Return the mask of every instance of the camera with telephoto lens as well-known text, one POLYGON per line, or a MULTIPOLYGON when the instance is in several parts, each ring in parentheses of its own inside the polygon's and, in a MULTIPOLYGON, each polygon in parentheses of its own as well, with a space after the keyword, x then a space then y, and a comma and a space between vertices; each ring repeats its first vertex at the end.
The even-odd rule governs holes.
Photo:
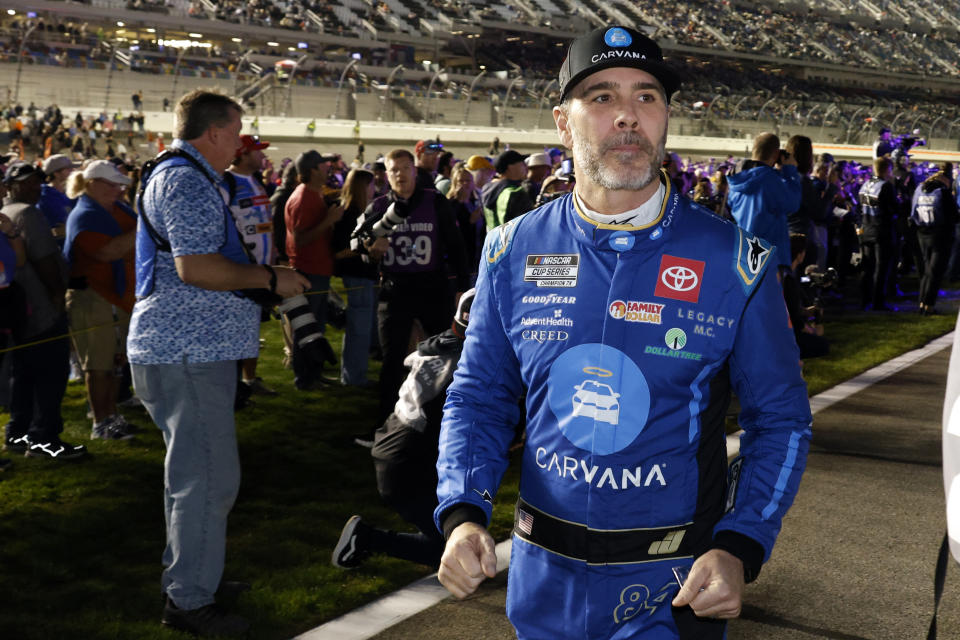
POLYGON ((388 207, 382 216, 377 220, 368 219, 357 229, 352 233, 352 238, 356 238, 365 243, 374 241, 378 238, 392 234, 396 226, 402 223, 410 214, 410 208, 406 203, 392 202, 388 207))
POLYGON ((313 313, 305 295, 301 294, 283 299, 278 308, 286 317, 291 327, 294 345, 292 361, 296 386, 299 388, 308 386, 314 381, 320 378, 325 363, 336 364, 337 359, 331 346, 323 334, 322 330, 313 313))
POLYGON ((810 287, 829 288, 836 284, 838 280, 838 273, 832 266, 825 271, 818 271, 816 265, 808 265, 803 275, 800 279, 801 283, 810 287))

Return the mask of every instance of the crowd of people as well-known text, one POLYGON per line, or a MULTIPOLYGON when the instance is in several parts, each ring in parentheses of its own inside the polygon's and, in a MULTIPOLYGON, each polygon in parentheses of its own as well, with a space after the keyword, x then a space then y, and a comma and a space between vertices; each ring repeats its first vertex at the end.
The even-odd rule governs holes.
MULTIPOLYGON (((370 445, 373 431, 390 415, 404 374, 403 364, 413 325, 429 337, 441 331, 451 318, 456 293, 466 290, 476 274, 485 233, 569 191, 575 180, 570 158, 557 147, 527 157, 509 148, 493 155, 458 159, 437 140, 422 140, 409 151, 378 156, 375 162, 346 161, 335 154, 314 151, 275 165, 262 152, 270 143, 247 135, 229 167, 224 194, 247 246, 259 264, 291 264, 311 280, 307 301, 321 336, 325 329, 331 276, 341 277, 347 300, 341 370, 334 380, 322 374, 322 367, 298 366, 293 335, 288 326, 286 352, 298 389, 317 389, 333 382, 366 387, 369 354, 384 358, 379 413, 358 440, 370 445), (430 203, 420 205, 440 221, 426 233, 391 227, 392 249, 371 229, 384 215, 423 200, 422 191, 431 189, 430 203)), ((783 223, 777 222, 776 237, 781 265, 792 269, 799 282, 809 267, 819 274, 835 271, 839 290, 848 278, 863 277, 862 309, 887 309, 887 299, 898 290, 897 275, 928 273, 920 310, 932 314, 940 279, 960 277, 960 251, 952 248, 951 210, 936 214, 938 242, 927 241, 929 223, 911 216, 915 194, 936 177, 952 180, 952 167, 912 161, 902 143, 892 144, 885 129, 876 148, 890 174, 882 208, 874 207, 866 189, 878 175, 874 167, 851 161, 835 161, 828 153, 814 158, 807 139, 796 135, 786 146, 787 165, 775 158, 685 160, 670 152, 663 166, 678 191, 717 214, 764 236, 766 213, 755 220, 742 203, 752 198, 745 177, 760 164, 784 171, 799 161, 804 202, 791 198, 782 205, 783 223), (803 258, 796 264, 797 247, 788 234, 803 234, 803 258), (881 245, 870 225, 879 212, 883 220, 881 245)), ((65 117, 56 106, 8 107, 4 115, 27 123, 13 140, 11 159, 32 152, 43 161, 35 169, 9 178, 10 185, 44 183, 34 202, 32 192, 18 201, 35 206, 71 267, 71 283, 82 283, 93 264, 96 286, 47 287, 53 308, 70 310, 75 302, 98 296, 111 302, 71 321, 77 335, 114 317, 124 327, 133 304, 132 289, 111 293, 104 263, 131 265, 133 245, 127 242, 120 253, 86 243, 84 229, 70 229, 71 211, 109 210, 128 239, 141 173, 139 154, 133 153, 136 116, 65 117), (107 183, 128 188, 115 194, 116 206, 90 190, 107 183)), ((95 432, 131 438, 133 430, 117 411, 114 371, 112 350, 96 345, 105 355, 89 366, 85 344, 73 347, 87 381, 95 432)), ((243 362, 241 378, 250 393, 273 393, 256 374, 256 358, 243 362)), ((822 330, 822 310, 807 300, 808 318, 799 326, 811 334, 822 330)), ((59 430, 55 425, 32 439, 50 450, 59 430)), ((42 322, 20 340, 64 328, 42 322)), ((14 425, 7 438, 27 443, 26 426, 14 425)), ((148 157, 164 149, 161 136, 146 153, 148 157)), ((937 204, 956 202, 955 191, 937 204)), ((30 252, 48 253, 49 242, 30 252)), ((769 151, 780 153, 779 139, 769 151)))
MULTIPOLYGON (((825 354, 821 305, 809 298, 804 277, 823 285, 832 266, 841 281, 860 275, 862 309, 887 312, 896 274, 919 273, 918 311, 931 315, 942 278, 960 276, 957 203, 952 166, 911 163, 908 143, 881 130, 872 167, 814 154, 810 138, 760 134, 749 158, 688 161, 662 148, 634 166, 612 166, 651 139, 666 140, 667 104, 681 82, 650 39, 616 26, 581 37, 561 78, 555 118, 563 146, 527 155, 495 142, 489 154, 459 158, 431 137, 378 155, 369 163, 314 148, 274 165, 265 155, 270 141, 241 133, 242 106, 220 92, 192 91, 176 104, 177 126, 169 149, 158 138, 144 163, 131 150, 138 123, 135 114, 69 119, 55 107, 11 107, 6 116, 24 125, 3 157, 0 220, 0 346, 11 360, 4 449, 36 458, 71 459, 87 455, 84 445, 64 441, 60 408, 73 361, 83 380, 90 409, 90 438, 114 442, 135 439, 139 428, 123 418, 120 405, 132 388, 164 436, 167 546, 163 556, 164 625, 200 633, 242 634, 247 622, 214 606, 219 593, 244 587, 222 583, 226 520, 240 485, 233 412, 251 395, 277 394, 257 373, 259 324, 280 318, 295 391, 377 386, 378 410, 355 441, 374 450, 381 493, 421 533, 406 539, 351 517, 332 556, 333 564, 350 569, 377 551, 439 567, 450 591, 465 596, 480 580, 444 562, 445 554, 474 550, 477 563, 490 564, 483 533, 500 462, 493 453, 517 436, 522 367, 532 384, 528 393, 549 398, 574 444, 582 441, 578 419, 619 424, 620 407, 596 405, 616 368, 621 393, 650 393, 646 380, 625 364, 645 357, 675 364, 685 394, 711 382, 683 363, 740 356, 755 361, 733 384, 765 388, 797 360, 825 354), (612 328, 610 352, 636 351, 620 360, 581 335, 577 346, 563 351, 575 313, 585 318, 622 287, 603 318, 656 326, 664 304, 634 300, 635 271, 616 267, 622 256, 659 283, 653 296, 690 306, 702 296, 723 311, 711 326, 689 324, 689 335, 676 327, 663 347, 644 346, 612 328), (668 274, 704 275, 706 253, 738 269, 712 272, 730 286, 691 292, 668 274), (730 328, 729 318, 738 318, 771 349, 764 363, 738 342, 707 339, 730 328), (339 362, 327 338, 334 276, 341 279, 346 300, 339 362), (439 445, 438 404, 463 351, 464 371, 453 385, 447 447, 439 445), (582 139, 603 119, 621 123, 614 150, 601 155, 582 139), (596 64, 594 54, 628 39, 642 61, 620 67, 596 64), (444 455, 439 502, 434 471, 415 478, 398 462, 434 458, 444 455), (475 439, 488 462, 479 461, 481 484, 469 489, 461 477, 474 461, 461 444, 475 439), (473 433, 491 397, 496 403, 496 433, 473 433), (793 319, 793 333, 768 321, 783 295, 793 319), (667 242, 662 262, 640 259, 650 246, 636 239, 667 242), (543 287, 573 287, 588 274, 592 286, 565 297, 543 287), (376 384, 367 376, 371 356, 384 361, 376 384), (698 233, 674 233, 673 216, 682 217, 698 233), (644 95, 620 109, 624 85, 644 95), (591 73, 602 74, 607 82, 578 88, 591 73), (624 111, 643 108, 644 116, 628 126, 624 111), (556 308, 547 317, 531 311, 549 303, 556 308), (565 224, 532 226, 549 215, 565 224), (545 367, 545 352, 566 367, 545 367), (429 491, 406 493, 404 482, 429 491), (571 409, 567 386, 577 389, 571 409), (423 342, 411 359, 410 343, 423 342)), ((755 575, 772 542, 768 523, 748 519, 711 542, 701 531, 691 581, 674 604, 696 603, 698 581, 707 590, 710 576, 755 575)), ((758 397, 791 413, 770 443, 783 451, 810 436, 800 368, 789 372, 790 397, 761 392, 758 397)), ((556 440, 553 415, 541 407, 526 417, 528 473, 544 475, 548 448, 567 449, 560 478, 578 453, 556 440)), ((532 500, 555 509, 553 515, 521 502, 540 522, 571 524, 562 495, 581 500, 580 492, 540 487, 532 500)), ((562 554, 588 552, 522 529, 521 538, 562 554)), ((722 431, 722 420, 703 424, 709 439, 722 431)), ((611 454, 633 444, 610 441, 600 453, 611 454)), ((656 465, 644 482, 667 483, 656 465)), ((716 512, 710 517, 731 527, 737 518, 716 512)), ((612 529, 625 511, 603 514, 612 529)), ((795 490, 802 464, 790 471, 795 490)), ((676 442, 691 447, 686 428, 676 442)))

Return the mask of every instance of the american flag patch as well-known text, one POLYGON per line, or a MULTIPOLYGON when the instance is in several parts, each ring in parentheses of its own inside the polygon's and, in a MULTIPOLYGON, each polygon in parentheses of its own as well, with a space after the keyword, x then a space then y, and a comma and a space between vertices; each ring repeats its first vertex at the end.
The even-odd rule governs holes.
POLYGON ((534 521, 533 516, 522 509, 518 509, 518 516, 517 528, 522 532, 528 535, 532 535, 533 521, 534 521))

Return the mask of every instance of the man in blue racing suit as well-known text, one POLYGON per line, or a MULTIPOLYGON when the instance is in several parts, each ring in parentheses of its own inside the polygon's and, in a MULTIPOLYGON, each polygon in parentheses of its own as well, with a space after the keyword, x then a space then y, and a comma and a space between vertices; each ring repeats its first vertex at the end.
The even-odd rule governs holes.
POLYGON ((507 613, 520 639, 572 638, 723 639, 727 619, 739 616, 745 582, 752 580, 770 555, 784 515, 796 494, 809 446, 811 414, 776 272, 777 259, 772 246, 680 196, 659 171, 666 141, 668 100, 680 83, 654 42, 628 27, 615 26, 594 31, 573 41, 560 73, 561 103, 553 112, 561 141, 573 151, 578 176, 575 192, 501 226, 487 238, 462 356, 445 407, 440 443, 437 524, 447 539, 438 579, 460 599, 497 571, 493 539, 486 529, 518 415, 517 399, 526 387, 527 430, 508 581, 507 613), (724 418, 732 388, 741 400, 741 454, 727 470, 724 418))

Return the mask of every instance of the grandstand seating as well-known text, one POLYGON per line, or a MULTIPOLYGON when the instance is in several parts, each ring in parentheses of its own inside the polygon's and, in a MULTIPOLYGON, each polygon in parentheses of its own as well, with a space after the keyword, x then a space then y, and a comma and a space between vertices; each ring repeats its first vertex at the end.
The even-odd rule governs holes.
MULTIPOLYGON (((537 108, 547 82, 555 78, 560 59, 555 44, 565 42, 573 32, 612 21, 627 21, 652 30, 674 62, 685 69, 688 79, 674 106, 681 113, 702 123, 703 132, 721 134, 723 118, 749 119, 759 116, 783 125, 790 123, 825 127, 840 126, 842 137, 856 137, 864 127, 858 122, 892 121, 906 109, 903 104, 918 105, 917 113, 899 120, 920 129, 955 123, 960 112, 955 100, 942 96, 873 90, 803 79, 805 66, 841 69, 861 68, 925 78, 960 79, 960 41, 956 3, 946 6, 933 0, 795 0, 777 5, 739 0, 691 0, 676 6, 649 0, 337 0, 322 3, 309 0, 89 0, 95 5, 119 10, 164 11, 172 15, 266 27, 272 30, 303 30, 389 42, 394 38, 438 37, 452 49, 457 41, 442 33, 470 24, 475 31, 512 34, 475 41, 475 61, 490 70, 508 70, 510 78, 485 77, 472 96, 503 105, 509 80, 517 73, 524 75, 505 108, 537 108), (687 47, 694 47, 696 64, 686 63, 687 47), (752 64, 737 60, 742 54, 754 55, 752 64), (794 72, 780 71, 791 60, 794 72)), ((30 61, 46 65, 105 69, 110 55, 89 33, 79 35, 75 25, 46 23, 44 33, 33 34, 27 50, 30 61)), ((421 113, 436 113, 422 101, 462 99, 476 70, 450 68, 451 78, 435 81, 428 96, 429 78, 393 82, 392 89, 419 103, 408 107, 421 113)), ((183 57, 180 74, 226 79, 240 52, 215 49, 183 57)), ((322 59, 339 64, 301 69, 294 80, 296 86, 336 87, 344 59, 320 54, 322 59)), ((177 56, 143 42, 135 59, 138 71, 171 74, 177 56)), ((371 81, 382 84, 396 61, 385 56, 378 61, 384 68, 355 71, 356 94, 376 93, 371 81)), ((15 59, 16 24, 6 20, 14 35, 0 38, 0 61, 15 59)), ((286 54, 282 48, 262 53, 286 54)))

